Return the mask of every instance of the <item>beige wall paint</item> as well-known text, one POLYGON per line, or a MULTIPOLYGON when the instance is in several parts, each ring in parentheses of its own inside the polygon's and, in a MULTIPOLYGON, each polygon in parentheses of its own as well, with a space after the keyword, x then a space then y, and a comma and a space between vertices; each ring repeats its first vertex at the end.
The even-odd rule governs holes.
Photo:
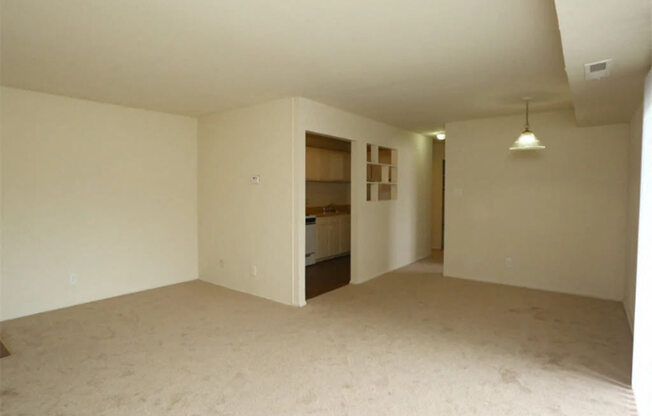
POLYGON ((2 87, 2 206, 4 217, 2 240, 2 319, 6 319, 184 281, 197 278, 196 119, 2 87), (79 278, 76 285, 68 284, 71 272, 79 278))
POLYGON ((641 163, 642 127, 643 120, 642 115, 642 105, 633 116, 630 123, 629 146, 628 201, 627 224, 627 248, 626 275, 624 291, 624 305, 630 325, 633 330, 634 324, 635 299, 636 283, 636 271, 638 240, 639 205, 640 195, 641 163))
POLYGON ((445 141, 433 140, 433 146, 432 157, 433 161, 432 172, 432 196, 431 219, 431 247, 434 249, 442 249, 443 215, 443 163, 445 156, 445 141))
POLYGON ((200 115, 253 105, 275 97, 286 97, 289 91, 304 91, 315 97, 328 97, 330 104, 413 130, 432 131, 443 121, 512 113, 522 106, 497 97, 520 97, 530 94, 531 85, 546 93, 545 107, 564 108, 571 102, 553 1, 495 0, 488 9, 485 0, 392 1, 366 1, 334 0, 320 6, 313 1, 208 1, 133 0, 129 1, 3 1, 2 82, 7 85, 189 115, 200 115), (469 12, 482 7, 482 14, 469 12))
POLYGON ((295 98, 294 103, 294 210, 295 214, 294 267, 294 304, 305 304, 304 272, 305 236, 304 222, 305 198, 305 132, 309 131, 329 136, 352 140, 351 192, 352 226, 352 283, 360 283, 429 255, 430 249, 430 225, 432 150, 432 139, 406 131, 303 98, 295 98), (396 148, 398 152, 398 201, 366 201, 366 143, 396 148))
POLYGON ((353 250, 352 279, 355 284, 429 255, 429 222, 431 150, 430 139, 301 98, 290 98, 219 114, 201 117, 199 121, 199 247, 200 279, 287 304, 305 305, 305 162, 306 131, 355 140, 352 147, 352 178, 351 189, 353 250), (399 201, 368 203, 364 201, 365 163, 363 146, 368 142, 399 148, 399 201), (261 176, 260 185, 250 185, 250 177, 253 173, 261 176), (257 276, 252 275, 251 265, 257 266, 257 276))
POLYGON ((652 191, 652 70, 650 70, 646 79, 644 93, 644 100, 642 114, 642 135, 639 224, 638 231, 638 249, 636 279, 636 294, 634 334, 632 385, 635 395, 640 416, 652 416, 652 351, 652 255, 652 191))
POLYGON ((222 114, 202 117, 198 127, 195 119, 7 88, 2 88, 2 172, 4 224, 2 239, 4 260, 2 287, 2 320, 14 317, 196 278, 198 274, 207 281, 288 304, 305 304, 304 294, 297 292, 304 264, 298 257, 297 239, 304 241, 305 189, 305 129, 329 133, 340 133, 399 149, 399 201, 368 204, 364 199, 364 141, 357 150, 357 198, 359 243, 355 282, 363 281, 429 254, 429 215, 431 151, 429 139, 303 99, 286 99, 222 114), (250 175, 261 175, 261 185, 250 185, 250 175), (79 277, 76 285, 68 284, 71 273, 79 277), (197 136, 200 152, 197 167, 197 136), (201 196, 197 202, 197 182, 201 196), (197 228, 197 211, 201 233, 197 228))
POLYGON ((312 181, 310 182, 306 182, 306 206, 315 207, 325 206, 330 204, 343 205, 350 205, 350 183, 339 183, 317 182, 312 181))
POLYGON ((627 207, 629 125, 623 124, 582 128, 577 128, 571 111, 532 114, 531 127, 548 148, 540 152, 511 152, 507 149, 520 132, 523 121, 521 115, 451 123, 447 125, 446 161, 447 165, 445 251, 444 273, 449 276, 618 300, 623 300, 626 248, 625 238, 627 207), (507 257, 512 258, 512 268, 506 267, 507 257))
POLYGON ((288 304, 292 304, 292 270, 293 196, 292 99, 288 98, 224 113, 200 117, 199 123, 199 267, 201 279, 233 289, 288 304), (251 175, 260 175, 261 181, 258 185, 250 184, 251 175), (252 273, 252 266, 256 266, 256 277, 252 273))

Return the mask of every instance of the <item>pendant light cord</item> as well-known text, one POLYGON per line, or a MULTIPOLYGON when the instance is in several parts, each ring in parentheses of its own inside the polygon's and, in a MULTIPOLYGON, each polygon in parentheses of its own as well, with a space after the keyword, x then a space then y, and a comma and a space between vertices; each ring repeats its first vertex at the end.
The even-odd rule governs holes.
POLYGON ((526 106, 525 129, 528 130, 529 130, 529 100, 526 100, 526 106))

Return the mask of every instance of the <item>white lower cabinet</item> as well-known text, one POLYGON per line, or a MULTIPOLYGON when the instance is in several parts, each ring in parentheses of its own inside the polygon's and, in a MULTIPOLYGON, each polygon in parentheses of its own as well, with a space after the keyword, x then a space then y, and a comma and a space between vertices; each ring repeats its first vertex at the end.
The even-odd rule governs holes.
POLYGON ((351 232, 350 219, 350 215, 345 215, 341 221, 339 230, 340 232, 340 244, 339 248, 341 253, 349 253, 351 245, 351 232))
POLYGON ((350 215, 335 215, 337 216, 317 217, 316 222, 316 238, 317 242, 316 253, 316 260, 319 261, 328 258, 344 254, 350 252, 350 215))
POLYGON ((332 217, 318 217, 316 220, 316 242, 317 240, 315 258, 317 262, 329 256, 330 249, 329 244, 332 225, 330 221, 332 217))

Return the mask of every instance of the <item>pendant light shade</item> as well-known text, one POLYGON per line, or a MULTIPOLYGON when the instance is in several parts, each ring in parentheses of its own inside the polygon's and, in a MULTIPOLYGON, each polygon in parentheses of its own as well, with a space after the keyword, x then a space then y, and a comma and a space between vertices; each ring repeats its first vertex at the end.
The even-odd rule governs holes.
POLYGON ((530 102, 526 101, 526 110, 524 131, 520 135, 509 149, 512 150, 532 150, 545 149, 545 146, 539 141, 535 135, 529 128, 529 103, 530 102))

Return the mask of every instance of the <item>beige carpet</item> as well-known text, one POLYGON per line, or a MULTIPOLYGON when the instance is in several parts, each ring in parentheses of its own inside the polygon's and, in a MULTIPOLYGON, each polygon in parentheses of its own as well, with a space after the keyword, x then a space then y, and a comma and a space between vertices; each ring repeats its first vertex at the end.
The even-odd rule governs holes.
POLYGON ((292 308, 196 281, 32 316, 2 323, 2 335, 13 355, 0 360, 0 413, 4 416, 27 415, 439 415, 523 416, 528 415, 608 416, 635 415, 631 392, 628 387, 631 340, 622 306, 618 303, 446 278, 430 272, 437 264, 424 261, 358 286, 351 285, 314 299, 304 308, 292 308))

